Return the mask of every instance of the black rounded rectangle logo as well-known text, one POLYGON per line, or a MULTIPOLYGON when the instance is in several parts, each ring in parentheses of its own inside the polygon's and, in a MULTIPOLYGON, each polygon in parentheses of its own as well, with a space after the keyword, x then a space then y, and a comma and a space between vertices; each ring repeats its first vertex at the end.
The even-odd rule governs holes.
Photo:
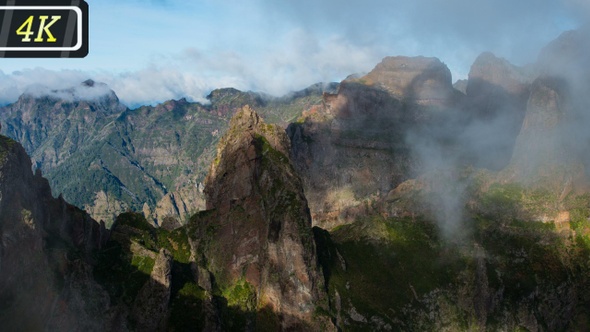
POLYGON ((88 6, 86 2, 79 0, 42 2, 38 1, 21 1, 17 2, 13 0, 0 3, 0 57, 25 57, 32 58, 49 57, 53 58, 60 57, 74 57, 78 58, 85 57, 88 53, 88 6))

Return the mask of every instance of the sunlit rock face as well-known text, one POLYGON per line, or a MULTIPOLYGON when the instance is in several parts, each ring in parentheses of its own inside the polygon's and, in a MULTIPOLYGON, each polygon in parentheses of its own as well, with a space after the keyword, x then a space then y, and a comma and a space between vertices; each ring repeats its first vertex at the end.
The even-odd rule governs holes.
POLYGON ((420 104, 449 104, 456 93, 452 85, 452 79, 450 70, 438 58, 418 57, 410 57, 399 56, 395 57, 386 57, 369 73, 358 80, 370 85, 376 85, 383 88, 396 98, 402 100, 414 102, 420 104))
POLYGON ((328 229, 352 221, 359 216, 366 215, 375 210, 374 202, 385 196, 402 182, 417 173, 421 162, 412 149, 416 140, 429 140, 442 131, 438 129, 433 131, 430 127, 445 128, 441 120, 456 112, 465 95, 453 88, 450 70, 437 58, 413 57, 387 57, 368 74, 360 77, 351 77, 342 82, 336 94, 324 94, 323 104, 306 111, 298 123, 291 124, 287 130, 291 143, 291 153, 296 169, 302 176, 314 223, 328 229))

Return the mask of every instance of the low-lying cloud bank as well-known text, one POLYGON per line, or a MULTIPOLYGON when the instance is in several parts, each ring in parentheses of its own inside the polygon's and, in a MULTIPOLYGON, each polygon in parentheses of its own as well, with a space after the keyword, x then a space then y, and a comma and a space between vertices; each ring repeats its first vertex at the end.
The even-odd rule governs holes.
POLYGON ((14 102, 24 92, 39 94, 48 93, 53 90, 65 89, 75 86, 88 79, 105 83, 117 94, 121 101, 130 107, 158 103, 172 99, 186 98, 192 101, 205 102, 210 91, 217 88, 231 87, 246 91, 250 90, 263 92, 277 96, 301 89, 318 82, 339 81, 352 73, 368 71, 380 60, 380 56, 370 48, 359 48, 336 36, 322 41, 310 36, 304 30, 296 30, 286 37, 285 48, 268 53, 258 58, 231 52, 208 53, 190 47, 179 54, 162 56, 143 69, 128 72, 114 73, 105 71, 49 70, 42 68, 28 69, 11 73, 0 72, 0 103, 4 104, 14 102))
MULTIPOLYGON (((339 81, 351 74, 367 72, 386 55, 414 55, 437 56, 449 66, 456 79, 465 78, 474 59, 483 51, 490 51, 520 65, 532 58, 542 46, 559 35, 563 30, 577 27, 590 20, 590 6, 586 0, 563 0, 541 3, 536 0, 526 0, 516 3, 507 0, 474 2, 466 0, 444 2, 425 0, 400 2, 395 4, 384 0, 353 0, 343 4, 337 1, 302 1, 285 3, 263 0, 257 0, 246 6, 255 16, 269 19, 224 27, 212 26, 219 31, 219 41, 186 40, 186 44, 168 53, 152 54, 148 65, 143 65, 141 56, 118 59, 128 67, 127 61, 137 61, 139 67, 131 70, 114 72, 105 67, 91 71, 32 68, 14 72, 0 71, 0 104, 13 102, 32 85, 43 84, 49 91, 73 86, 89 78, 109 85, 126 105, 131 107, 185 97, 193 101, 204 101, 207 94, 214 88, 232 87, 242 90, 253 90, 278 95, 301 89, 318 82, 339 81)), ((229 11, 243 8, 231 2, 225 5, 229 11)), ((117 54, 111 60, 117 65, 117 54)))

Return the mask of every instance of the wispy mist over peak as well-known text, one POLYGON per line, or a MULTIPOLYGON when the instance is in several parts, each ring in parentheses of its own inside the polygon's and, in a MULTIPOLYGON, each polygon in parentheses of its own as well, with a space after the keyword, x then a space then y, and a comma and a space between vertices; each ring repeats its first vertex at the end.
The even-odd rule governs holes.
MULTIPOLYGON (((563 33, 541 51, 536 62, 525 68, 512 65, 509 61, 484 52, 471 67, 465 98, 454 109, 446 110, 435 121, 425 122, 408 130, 406 140, 419 166, 417 173, 428 188, 423 204, 429 208, 445 234, 452 237, 469 216, 466 210, 466 202, 473 180, 468 174, 473 167, 487 169, 487 182, 515 182, 527 189, 544 191, 555 194, 560 201, 572 193, 586 192, 589 188, 590 160, 590 135, 587 129, 590 125, 590 99, 587 94, 590 89, 590 35, 583 28, 563 33)), ((552 218, 548 217, 530 216, 534 218, 552 218)))
POLYGON ((95 81, 89 79, 72 87, 64 89, 52 89, 46 86, 38 84, 30 85, 24 90, 24 95, 31 96, 36 98, 47 97, 66 101, 70 102, 75 101, 92 101, 106 97, 115 98, 117 97, 107 84, 94 82, 95 81))
POLYGON ((8 74, 0 70, 0 103, 5 104, 13 102, 17 100, 21 94, 26 93, 39 95, 51 93, 51 90, 58 90, 78 85, 89 77, 84 72, 68 70, 58 71, 49 70, 41 68, 35 68, 18 71, 8 74))

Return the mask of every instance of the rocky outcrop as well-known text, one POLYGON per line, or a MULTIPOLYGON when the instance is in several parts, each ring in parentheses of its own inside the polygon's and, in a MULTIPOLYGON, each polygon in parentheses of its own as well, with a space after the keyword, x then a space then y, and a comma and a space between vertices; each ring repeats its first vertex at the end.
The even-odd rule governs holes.
POLYGON ((311 220, 301 182, 289 160, 289 141, 284 131, 276 126, 266 124, 250 107, 245 107, 232 118, 229 130, 219 143, 217 156, 212 165, 205 183, 205 192, 208 212, 199 214, 189 227, 196 227, 196 233, 188 235, 193 239, 193 256, 202 258, 198 263, 209 268, 219 287, 227 293, 234 294, 237 288, 243 289, 241 297, 228 296, 228 304, 256 314, 256 326, 274 326, 273 329, 301 329, 318 328, 320 323, 331 324, 327 319, 314 318, 314 311, 323 305, 323 279, 319 273, 311 227, 311 220))
POLYGON ((589 72, 590 47, 588 41, 589 31, 581 29, 564 33, 542 50, 534 67, 539 76, 532 85, 526 109, 526 113, 509 166, 501 173, 501 177, 522 183, 530 187, 543 188, 557 194, 560 202, 570 193, 587 192, 590 188, 587 176, 590 164, 588 145, 584 143, 590 139, 587 130, 587 124, 590 120, 587 109, 590 99, 587 92, 590 87, 589 72))
POLYGON ((146 203, 143 210, 146 219, 150 220, 159 225, 163 225, 166 220, 172 221, 176 224, 181 225, 185 223, 191 216, 199 211, 205 210, 205 198, 203 192, 203 184, 199 182, 199 183, 183 187, 177 191, 166 194, 156 205, 155 209, 152 213, 146 203))
POLYGON ((134 306, 132 310, 132 319, 135 323, 136 330, 141 331, 165 331, 168 315, 168 309, 171 293, 172 271, 172 265, 173 259, 170 253, 165 249, 161 249, 156 259, 150 276, 150 280, 143 286, 135 300, 134 306))
POLYGON ((398 57, 386 57, 368 74, 358 79, 358 81, 370 85, 376 85, 383 88, 396 98, 402 100, 419 104, 446 105, 451 104, 456 92, 452 85, 452 79, 450 70, 437 58, 396 56, 398 57))
POLYGON ((109 297, 92 278, 91 254, 103 247, 109 235, 103 224, 97 223, 82 211, 68 204, 61 198, 53 199, 48 183, 39 172, 33 175, 30 161, 21 145, 0 135, 0 297, 2 301, 0 323, 6 331, 27 330, 100 330, 108 328, 109 297))
POLYGON ((463 148, 466 152, 468 162, 478 167, 483 167, 494 170, 499 170, 507 165, 512 155, 512 151, 524 117, 532 79, 525 69, 514 66, 504 59, 496 57, 491 53, 487 52, 481 54, 474 62, 470 71, 466 89, 466 103, 464 107, 468 116, 467 128, 473 128, 475 137, 467 137, 463 148))
MULTIPOLYGON (((477 57, 470 70, 467 83, 466 94, 473 98, 484 99, 490 103, 493 94, 499 93, 496 89, 501 89, 510 96, 525 98, 528 94, 530 83, 530 76, 526 74, 526 70, 510 64, 506 59, 500 58, 489 52, 484 52, 477 57)), ((481 101, 482 106, 486 106, 486 102, 481 101)), ((490 108, 486 109, 489 113, 490 108)))
POLYGON ((108 221, 110 226, 113 220, 115 220, 118 215, 128 210, 129 206, 124 202, 118 200, 116 196, 108 193, 100 189, 96 194, 93 202, 84 206, 84 210, 95 219, 98 220, 108 221))
POLYGON ((287 130, 291 143, 291 153, 296 169, 302 176, 314 223, 319 226, 328 229, 353 221, 358 217, 374 213, 373 202, 379 200, 405 180, 414 175, 421 163, 414 148, 421 141, 445 141, 457 131, 444 132, 445 139, 434 136, 447 128, 443 125, 461 99, 463 94, 453 88, 449 69, 436 58, 387 57, 368 74, 359 78, 349 78, 341 83, 337 94, 324 94, 324 101, 322 105, 308 109, 299 121, 290 125, 287 130))
POLYGON ((514 153, 509 166, 500 175, 506 178, 534 187, 542 187, 561 194, 562 199, 573 190, 578 192, 588 189, 588 182, 585 175, 583 157, 576 154, 576 133, 571 131, 572 111, 569 94, 568 83, 562 79, 547 77, 540 77, 533 83, 532 90, 528 103, 526 115, 514 149, 514 153))

